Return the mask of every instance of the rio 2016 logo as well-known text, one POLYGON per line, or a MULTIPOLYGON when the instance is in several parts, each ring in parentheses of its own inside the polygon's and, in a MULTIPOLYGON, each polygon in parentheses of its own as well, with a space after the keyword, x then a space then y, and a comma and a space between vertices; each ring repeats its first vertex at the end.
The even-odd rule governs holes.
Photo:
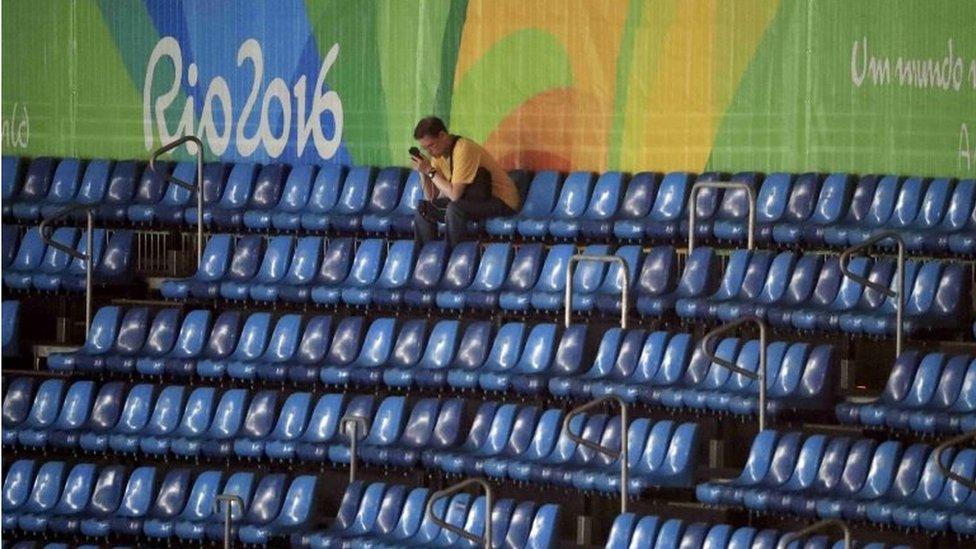
MULTIPOLYGON (((335 91, 324 89, 326 76, 339 55, 339 44, 334 44, 328 51, 319 70, 311 101, 306 100, 306 75, 301 75, 290 90, 282 78, 274 77, 261 92, 264 73, 264 58, 261 44, 253 38, 245 40, 237 51, 236 61, 238 68, 249 62, 253 69, 253 78, 247 98, 234 119, 235 112, 228 83, 224 76, 215 76, 208 85, 198 123, 194 96, 187 97, 176 128, 172 131, 167 124, 166 113, 180 93, 184 75, 181 46, 175 38, 168 36, 160 40, 151 53, 146 72, 143 91, 143 126, 146 150, 152 150, 155 145, 154 126, 162 145, 185 135, 196 134, 217 157, 227 152, 233 134, 237 154, 248 158, 261 146, 270 158, 277 158, 282 154, 292 136, 292 95, 295 109, 295 156, 301 156, 310 138, 318 155, 323 159, 330 159, 336 154, 341 140, 343 125, 342 101, 335 91), (174 78, 166 91, 153 99, 152 92, 157 69, 165 58, 173 65, 174 78), (281 113, 282 123, 276 134, 271 122, 272 105, 276 101, 281 113), (331 115, 333 131, 328 137, 323 130, 322 116, 331 115), (254 127, 252 116, 258 116, 257 130, 248 136, 247 130, 254 127), (221 125, 216 121, 218 102, 221 125)), ((185 71, 186 84, 190 90, 198 86, 198 67, 192 62, 185 71)), ((196 146, 191 143, 186 148, 192 154, 196 152, 196 146)))

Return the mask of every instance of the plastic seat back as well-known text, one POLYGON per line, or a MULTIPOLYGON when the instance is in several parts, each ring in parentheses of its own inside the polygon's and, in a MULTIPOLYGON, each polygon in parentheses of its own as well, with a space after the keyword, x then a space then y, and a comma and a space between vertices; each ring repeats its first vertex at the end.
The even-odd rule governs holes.
POLYGON ((300 211, 317 214, 328 213, 335 208, 343 182, 346 177, 346 167, 337 165, 327 165, 321 167, 317 173, 306 206, 300 211))
POLYGON ((379 171, 375 180, 366 210, 367 213, 374 214, 383 214, 391 212, 397 204, 402 191, 405 169, 397 167, 390 167, 379 171))
POLYGON ((257 176, 247 204, 250 209, 270 209, 278 203, 281 195, 283 183, 289 174, 289 167, 283 164, 276 164, 263 166, 257 176))
POLYGON ((347 279, 353 259, 353 240, 349 238, 328 239, 315 283, 329 285, 336 285, 347 279))
MULTIPOLYGON (((282 212, 297 213, 302 211, 308 202, 312 189, 313 181, 317 181, 318 167, 311 165, 296 165, 291 167, 275 209, 282 212)), ((256 188, 255 195, 259 194, 256 188)))
POLYGON ((350 169, 343 183, 342 190, 333 209, 333 214, 344 215, 354 215, 363 211, 369 197, 375 173, 375 168, 369 167, 355 167, 350 169))
POLYGON ((845 212, 853 184, 852 175, 844 173, 831 173, 824 181, 819 193, 813 213, 810 218, 811 222, 821 225, 826 225, 837 222, 845 212))
POLYGON ((49 157, 40 157, 32 161, 28 169, 16 198, 17 201, 22 201, 26 202, 43 200, 47 195, 57 166, 57 161, 49 157))
POLYGON ((109 181, 109 177, 112 172, 114 166, 114 162, 110 160, 92 160, 88 164, 85 170, 81 183, 74 201, 81 204, 93 205, 101 203, 105 197, 109 181))

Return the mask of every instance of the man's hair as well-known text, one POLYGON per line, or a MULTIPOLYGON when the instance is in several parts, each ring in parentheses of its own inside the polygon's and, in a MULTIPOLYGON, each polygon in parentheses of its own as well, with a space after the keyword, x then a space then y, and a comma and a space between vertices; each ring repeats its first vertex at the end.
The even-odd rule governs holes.
POLYGON ((431 116, 421 119, 416 126, 413 135, 414 139, 420 139, 424 137, 436 137, 442 132, 447 132, 446 126, 442 120, 435 116, 431 116))

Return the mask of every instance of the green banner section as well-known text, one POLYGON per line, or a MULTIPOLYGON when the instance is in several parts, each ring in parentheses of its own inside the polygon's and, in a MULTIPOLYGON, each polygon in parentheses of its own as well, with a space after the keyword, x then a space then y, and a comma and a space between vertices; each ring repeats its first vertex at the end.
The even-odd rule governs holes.
POLYGON ((164 141, 189 133, 202 135, 208 157, 265 162, 405 165, 415 120, 432 113, 446 119, 453 130, 484 143, 507 167, 597 170, 852 171, 976 178, 976 2, 965 0, 809 0, 614 0, 565 4, 516 0, 324 1, 231 2, 72 0, 41 5, 27 0, 6 0, 2 5, 2 139, 4 155, 145 158, 164 141))

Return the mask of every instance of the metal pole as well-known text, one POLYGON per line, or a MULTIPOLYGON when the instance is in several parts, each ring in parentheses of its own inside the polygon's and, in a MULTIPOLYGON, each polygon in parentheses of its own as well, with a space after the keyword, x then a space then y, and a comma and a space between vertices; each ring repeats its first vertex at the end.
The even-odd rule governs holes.
POLYGON ((224 528, 224 543, 223 545, 225 549, 230 549, 231 545, 232 531, 231 533, 232 515, 232 508, 234 503, 239 504, 243 513, 244 507, 244 503, 241 497, 231 494, 220 494, 216 496, 218 509, 219 513, 219 501, 226 501, 224 528))
POLYGON ((149 164, 150 170, 155 171, 154 162, 157 157, 174 149, 185 143, 190 142, 194 143, 197 147, 197 181, 195 186, 170 175, 167 176, 167 181, 197 193, 197 262, 198 268, 202 259, 203 245, 203 214, 202 210, 203 204, 203 142, 194 135, 187 135, 157 149, 151 156, 149 164))
POLYGON ((469 478, 445 489, 433 493, 427 502, 425 514, 433 523, 441 528, 452 532, 474 543, 483 543, 486 549, 492 549, 492 533, 493 528, 492 515, 494 496, 492 487, 484 478, 469 478), (436 516, 433 511, 434 502, 466 488, 474 484, 481 486, 485 493, 485 531, 483 536, 479 537, 463 529, 450 524, 436 516))
POLYGON ((87 258, 86 273, 85 326, 86 337, 89 332, 92 319, 93 295, 93 280, 94 258, 93 216, 91 210, 87 210, 87 258))
POLYGON ((358 430, 360 427, 364 436, 367 430, 366 417, 355 415, 343 417, 340 421, 340 426, 346 433, 350 435, 350 475, 349 479, 350 483, 355 482, 357 470, 358 442, 359 435, 358 430), (349 426, 352 425, 352 434, 349 433, 349 426))
POLYGON ((562 431, 570 440, 615 459, 620 459, 620 475, 621 481, 620 492, 621 502, 620 506, 622 514, 627 512, 627 504, 629 497, 629 480, 628 457, 629 438, 628 425, 628 407, 626 402, 617 395, 609 395, 591 401, 573 409, 565 416, 562 427, 562 431), (615 450, 585 439, 573 433, 570 427, 571 420, 577 416, 608 401, 614 401, 621 407, 621 449, 615 450))
POLYGON ((737 189, 746 191, 749 197, 749 207, 747 221, 747 249, 754 250, 755 217, 756 203, 756 193, 752 186, 741 182, 696 182, 692 187, 688 203, 689 219, 688 253, 693 252, 695 241, 695 227, 697 215, 695 200, 700 189, 707 188, 737 189))
POLYGON ((92 315, 93 287, 93 270, 94 266, 93 249, 93 211, 98 205, 80 204, 64 208, 54 215, 42 220, 38 227, 39 234, 46 245, 54 248, 68 255, 72 258, 86 261, 86 335, 90 327, 92 315), (76 211, 85 211, 87 223, 87 252, 83 254, 72 247, 67 246, 51 239, 46 233, 50 223, 63 218, 76 211))
POLYGON ((758 412, 759 430, 764 430, 766 426, 766 413, 767 409, 766 400, 766 375, 767 369, 766 358, 767 346, 767 332, 765 322, 757 316, 747 315, 738 320, 718 327, 708 332, 702 339, 700 344, 703 354, 713 362, 734 372, 753 380, 759 380, 759 408, 758 412), (758 374, 739 367, 731 362, 717 356, 711 352, 709 344, 714 337, 725 333, 745 323, 753 323, 758 325, 760 334, 759 367, 758 374))
POLYGON ((900 356, 903 349, 903 315, 905 296, 904 286, 905 258, 905 245, 903 240, 896 231, 885 231, 876 233, 863 243, 844 250, 839 257, 839 266, 843 275, 866 287, 876 290, 888 297, 896 299, 896 355, 900 356), (895 240, 898 247, 896 283, 896 290, 892 291, 888 286, 877 283, 851 272, 847 267, 849 257, 859 251, 863 250, 880 241, 889 238, 895 240))
POLYGON ((831 527, 836 527, 842 529, 844 540, 844 548, 849 549, 852 547, 850 530, 846 523, 838 519, 827 519, 813 524, 799 531, 786 533, 779 541, 777 545, 777 549, 784 549, 793 541, 805 537, 810 534, 831 527))
POLYGON ((627 329, 627 319, 629 311, 629 274, 626 261, 621 257, 614 255, 592 255, 578 254, 570 257, 566 270, 565 283, 565 301, 564 324, 567 329, 571 325, 572 298, 572 283, 573 265, 578 262, 587 261, 593 261, 607 263, 615 263, 619 264, 622 278, 621 309, 621 317, 620 324, 622 329, 627 329))
POLYGON ((951 470, 951 464, 948 466, 944 464, 942 457, 944 451, 951 447, 976 438, 976 430, 973 430, 948 440, 936 447, 935 454, 937 467, 944 476, 970 489, 976 491, 976 484, 970 479, 965 478, 951 470))

